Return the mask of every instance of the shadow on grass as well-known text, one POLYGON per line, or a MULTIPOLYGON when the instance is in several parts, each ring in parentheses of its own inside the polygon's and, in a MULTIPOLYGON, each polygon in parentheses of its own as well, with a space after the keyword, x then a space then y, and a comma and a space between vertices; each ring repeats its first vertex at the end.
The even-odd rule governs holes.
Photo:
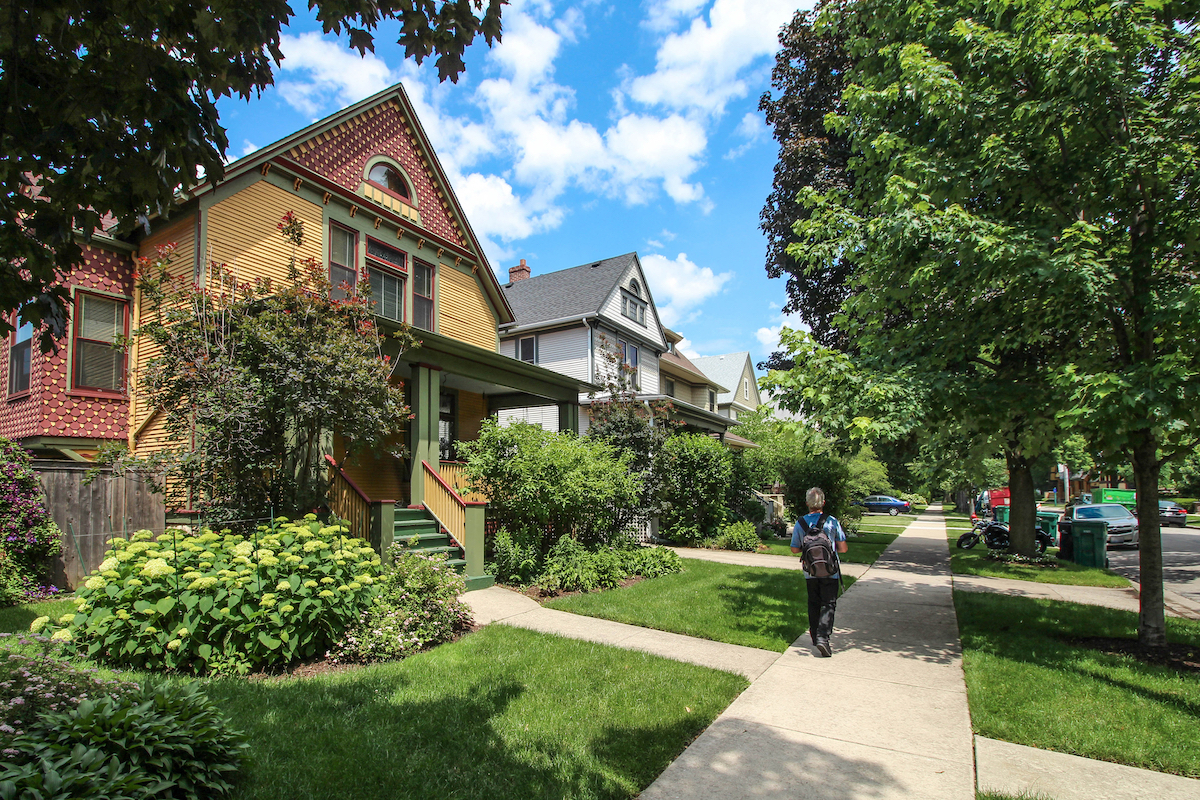
MULTIPOLYGON (((808 630, 807 591, 803 574, 793 571, 762 569, 747 569, 736 573, 720 581, 716 587, 716 599, 729 611, 734 629, 764 636, 778 643, 781 651, 808 630)), ((846 578, 847 587, 854 579, 846 578)))
POLYGON ((13 606, 0 609, 0 632, 17 633, 27 633, 31 624, 37 617, 45 615, 55 618, 74 610, 74 603, 69 600, 56 600, 33 604, 13 606))

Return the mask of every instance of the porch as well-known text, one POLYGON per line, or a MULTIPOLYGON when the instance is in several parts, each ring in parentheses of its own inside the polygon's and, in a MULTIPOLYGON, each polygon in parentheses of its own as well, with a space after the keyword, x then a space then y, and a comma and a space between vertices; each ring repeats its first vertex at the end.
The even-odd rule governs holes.
POLYGON ((554 408, 561 430, 579 431, 579 394, 599 389, 590 384, 450 338, 422 331, 419 346, 404 353, 390 354, 395 365, 392 379, 402 382, 412 416, 405 435, 394 445, 408 453, 403 459, 387 453, 365 454, 347 462, 339 442, 329 460, 331 473, 331 510, 349 521, 354 535, 367 539, 382 554, 398 539, 418 535, 420 549, 448 552, 465 573, 469 590, 491 585, 492 579, 484 571, 484 534, 487 498, 466 493, 462 463, 457 460, 457 443, 477 439, 483 420, 504 408, 538 406, 554 408), (410 513, 421 511, 437 529, 436 535, 410 513))

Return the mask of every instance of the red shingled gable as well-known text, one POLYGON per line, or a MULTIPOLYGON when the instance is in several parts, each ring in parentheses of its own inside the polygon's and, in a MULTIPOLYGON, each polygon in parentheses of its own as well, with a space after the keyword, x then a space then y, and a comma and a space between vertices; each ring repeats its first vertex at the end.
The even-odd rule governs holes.
POLYGON ((422 225, 435 234, 463 247, 468 247, 466 239, 450 209, 446 192, 438 186, 429 163, 422 153, 414 134, 395 100, 387 100, 337 125, 290 150, 289 156, 313 171, 356 193, 362 182, 367 161, 375 155, 387 155, 401 166, 413 184, 422 225))

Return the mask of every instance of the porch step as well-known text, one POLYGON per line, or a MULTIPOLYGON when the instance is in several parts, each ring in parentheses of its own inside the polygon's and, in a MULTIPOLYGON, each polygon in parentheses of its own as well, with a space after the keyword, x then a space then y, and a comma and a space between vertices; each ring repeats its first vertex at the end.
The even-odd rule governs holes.
MULTIPOLYGON (((455 544, 448 534, 439 524, 428 511, 397 506, 394 519, 394 541, 408 545, 415 538, 417 542, 409 549, 427 555, 443 553, 447 556, 447 564, 465 576, 466 565, 465 554, 462 548, 455 544)), ((495 582, 491 576, 485 575, 467 579, 468 590, 486 588, 495 582)))

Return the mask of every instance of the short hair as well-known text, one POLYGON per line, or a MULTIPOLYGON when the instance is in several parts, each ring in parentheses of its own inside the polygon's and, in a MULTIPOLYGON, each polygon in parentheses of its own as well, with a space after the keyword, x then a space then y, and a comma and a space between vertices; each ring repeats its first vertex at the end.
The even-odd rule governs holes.
POLYGON ((823 508, 825 503, 825 493, 821 488, 813 487, 808 490, 806 494, 806 503, 809 508, 823 508))

